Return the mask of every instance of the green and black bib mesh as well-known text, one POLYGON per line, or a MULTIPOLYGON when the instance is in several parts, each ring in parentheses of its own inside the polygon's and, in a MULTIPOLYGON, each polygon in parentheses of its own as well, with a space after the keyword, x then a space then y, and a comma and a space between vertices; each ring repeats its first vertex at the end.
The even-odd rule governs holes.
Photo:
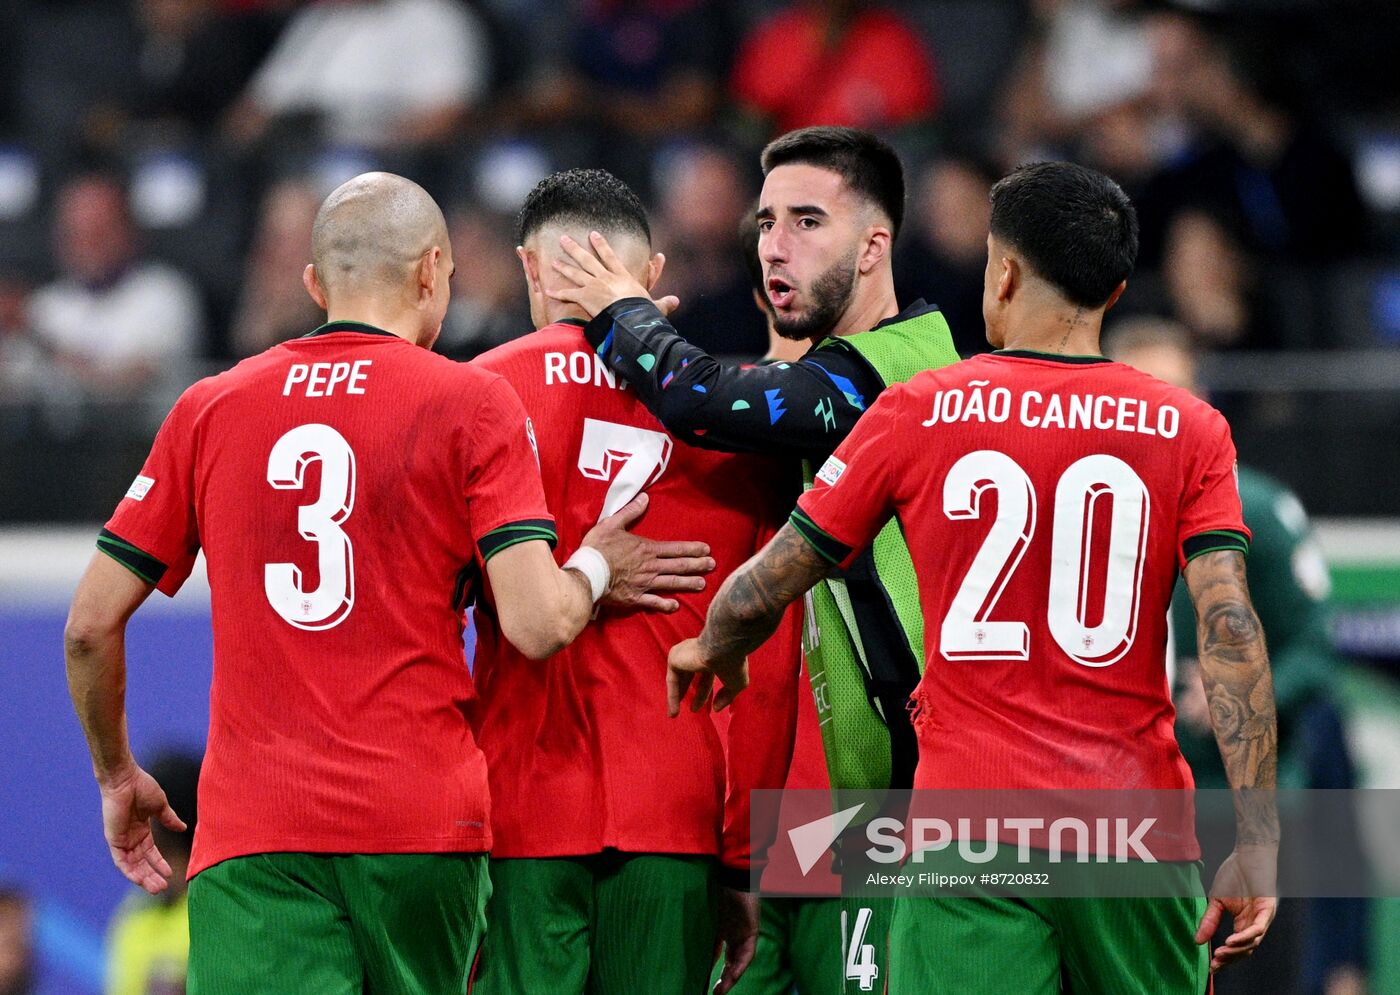
MULTIPOLYGON (((911 787, 918 749, 905 706, 923 671, 923 619, 915 573, 898 518, 887 523, 870 547, 860 554, 850 568, 820 583, 807 594, 803 643, 817 709, 831 784, 836 789, 896 788, 911 787)), ((825 349, 850 348, 868 362, 885 386, 906 381, 921 371, 941 368, 959 360, 943 315, 933 309, 891 321, 866 332, 825 341, 811 357, 817 360, 825 349)), ((804 488, 812 487, 816 467, 804 460, 804 488)))

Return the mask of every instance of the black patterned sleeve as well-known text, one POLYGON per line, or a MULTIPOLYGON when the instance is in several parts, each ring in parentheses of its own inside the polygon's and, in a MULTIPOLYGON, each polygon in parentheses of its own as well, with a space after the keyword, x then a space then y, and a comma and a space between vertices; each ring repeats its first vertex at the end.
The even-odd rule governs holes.
POLYGON ((884 385, 873 369, 854 349, 836 339, 796 361, 754 366, 722 363, 684 339, 647 299, 634 298, 618 301, 594 318, 585 329, 586 337, 610 368, 631 384, 642 401, 672 434, 695 446, 725 451, 743 451, 823 459, 839 444, 884 385))

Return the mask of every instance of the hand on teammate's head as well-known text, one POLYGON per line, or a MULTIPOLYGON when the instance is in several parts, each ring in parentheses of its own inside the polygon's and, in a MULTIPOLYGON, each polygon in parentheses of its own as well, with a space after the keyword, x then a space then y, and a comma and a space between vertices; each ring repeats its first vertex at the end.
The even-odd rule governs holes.
MULTIPOLYGON (((583 246, 566 234, 560 237, 560 245, 573 264, 557 259, 552 262, 555 271, 574 286, 554 289, 550 294, 554 299, 577 305, 594 317, 618 300, 638 297, 650 299, 650 290, 628 269, 603 235, 596 231, 589 234, 591 249, 583 246)), ((679 304, 678 298, 669 296, 653 302, 664 314, 671 314, 679 304)), ((657 252, 649 265, 652 283, 658 277, 665 262, 665 256, 657 252)))

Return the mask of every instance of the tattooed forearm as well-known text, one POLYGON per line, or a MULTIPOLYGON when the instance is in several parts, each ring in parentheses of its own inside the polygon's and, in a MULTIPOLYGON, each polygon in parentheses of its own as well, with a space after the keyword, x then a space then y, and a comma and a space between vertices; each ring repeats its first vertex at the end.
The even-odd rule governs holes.
POLYGON ((707 659, 725 661, 740 660, 760 646, 774 632, 787 606, 835 569, 790 524, 786 524, 761 552, 751 559, 725 581, 710 607, 699 643, 707 659))
POLYGON ((1204 554, 1188 563, 1185 575, 1197 614, 1200 670, 1212 723, 1229 781, 1235 791, 1240 842, 1262 842, 1278 840, 1278 821, 1273 797, 1277 774, 1277 722, 1271 675, 1262 628, 1249 597, 1242 554, 1230 550, 1204 554))

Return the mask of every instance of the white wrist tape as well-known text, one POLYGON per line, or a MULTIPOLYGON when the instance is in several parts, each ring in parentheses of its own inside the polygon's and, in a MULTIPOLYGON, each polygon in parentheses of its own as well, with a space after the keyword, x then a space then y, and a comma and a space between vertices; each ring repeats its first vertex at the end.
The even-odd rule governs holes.
POLYGON ((564 564, 564 569, 574 569, 583 574, 589 583, 593 602, 597 603, 608 589, 611 578, 610 568, 604 556, 595 548, 581 545, 564 564))

